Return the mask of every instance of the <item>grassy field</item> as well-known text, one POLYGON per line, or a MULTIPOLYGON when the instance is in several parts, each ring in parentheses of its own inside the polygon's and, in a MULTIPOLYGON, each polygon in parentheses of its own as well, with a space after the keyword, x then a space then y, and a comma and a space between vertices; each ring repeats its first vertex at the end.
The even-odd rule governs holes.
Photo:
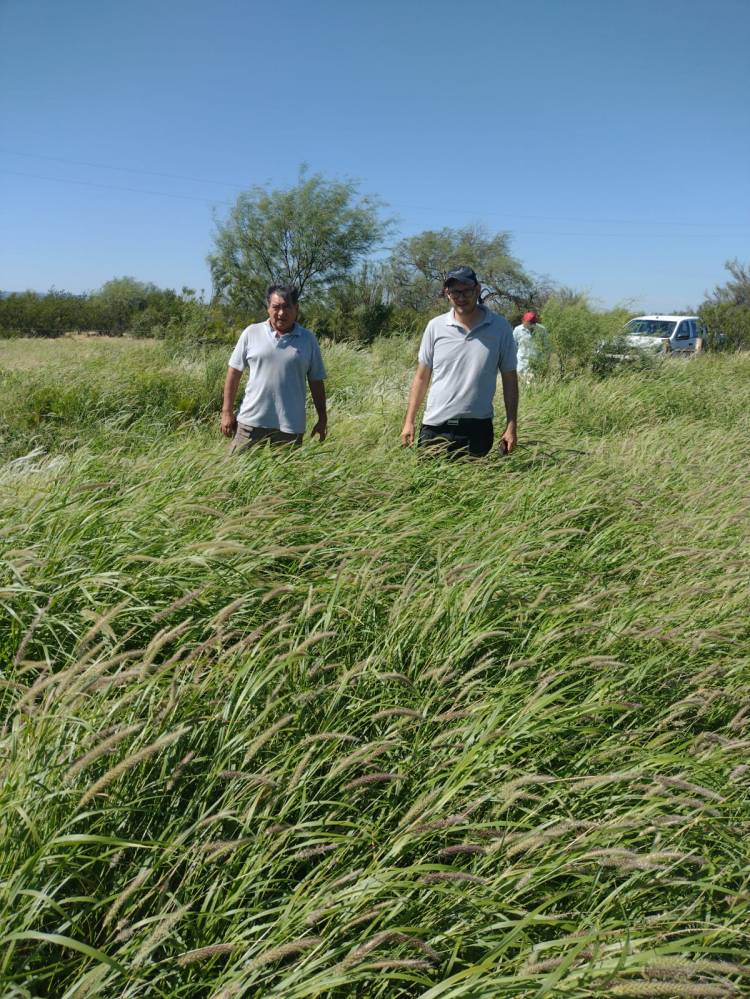
POLYGON ((750 996, 750 620, 750 358, 739 355, 668 361, 651 371, 533 386, 521 399, 521 448, 512 456, 469 465, 424 461, 396 446, 416 345, 394 338, 361 353, 343 345, 329 348, 331 437, 280 457, 264 450, 230 461, 216 427, 226 351, 181 360, 154 343, 114 341, 0 342, 0 980, 3 997, 190 997, 459 997, 750 996))

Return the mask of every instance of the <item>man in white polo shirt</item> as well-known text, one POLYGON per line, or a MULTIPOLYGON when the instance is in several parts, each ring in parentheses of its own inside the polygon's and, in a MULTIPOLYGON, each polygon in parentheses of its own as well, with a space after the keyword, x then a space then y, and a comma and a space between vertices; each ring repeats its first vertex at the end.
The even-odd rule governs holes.
POLYGON ((407 412, 401 435, 403 445, 411 445, 415 438, 415 419, 426 394, 427 402, 418 440, 419 447, 438 446, 449 453, 482 457, 491 450, 493 442, 493 399, 500 370, 507 423, 499 446, 504 453, 512 452, 517 442, 518 380, 516 370, 516 352, 512 329, 507 321, 480 304, 481 287, 473 270, 468 267, 459 267, 447 273, 443 289, 453 306, 450 311, 431 320, 426 327, 420 347, 417 370, 410 389, 407 412))
POLYGON ((298 307, 298 291, 291 286, 271 285, 266 294, 268 321, 251 325, 244 329, 230 358, 224 389, 221 430, 225 436, 234 436, 231 452, 237 453, 254 444, 267 441, 273 444, 301 444, 305 429, 306 381, 309 388, 318 419, 311 433, 324 441, 327 430, 326 399, 324 381, 326 374, 317 340, 314 334, 297 323, 298 307), (235 398, 242 374, 246 368, 249 373, 245 394, 236 418, 234 412, 235 398))

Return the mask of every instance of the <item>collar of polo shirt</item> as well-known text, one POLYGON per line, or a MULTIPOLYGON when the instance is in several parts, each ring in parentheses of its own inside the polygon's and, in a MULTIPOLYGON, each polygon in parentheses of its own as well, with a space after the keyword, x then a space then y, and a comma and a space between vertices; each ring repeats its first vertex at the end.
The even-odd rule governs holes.
POLYGON ((481 303, 477 303, 477 308, 481 310, 483 314, 482 320, 469 330, 456 318, 455 309, 451 309, 448 325, 452 325, 462 330, 466 330, 466 336, 470 335, 490 321, 488 309, 481 303))
POLYGON ((270 319, 266 320, 269 331, 273 334, 276 339, 281 339, 281 337, 298 335, 299 325, 295 320, 295 322, 291 329, 284 333, 279 332, 272 324, 270 319))

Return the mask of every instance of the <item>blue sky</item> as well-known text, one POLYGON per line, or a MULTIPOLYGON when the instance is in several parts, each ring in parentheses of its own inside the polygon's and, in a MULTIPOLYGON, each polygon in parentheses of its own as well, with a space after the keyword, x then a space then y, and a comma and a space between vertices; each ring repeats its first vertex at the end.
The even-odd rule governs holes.
POLYGON ((750 259, 750 59, 750 0, 479 0, 463 5, 445 2, 311 0, 127 0, 0 0, 0 290, 92 290, 113 276, 129 275, 167 287, 211 288, 205 257, 211 249, 214 216, 223 217, 238 192, 256 184, 282 188, 295 182, 301 162, 330 178, 356 178, 362 192, 379 195, 397 219, 397 236, 473 222, 512 234, 512 250, 528 270, 590 293, 602 307, 626 301, 634 310, 669 310, 696 305, 723 276, 726 258, 750 259))

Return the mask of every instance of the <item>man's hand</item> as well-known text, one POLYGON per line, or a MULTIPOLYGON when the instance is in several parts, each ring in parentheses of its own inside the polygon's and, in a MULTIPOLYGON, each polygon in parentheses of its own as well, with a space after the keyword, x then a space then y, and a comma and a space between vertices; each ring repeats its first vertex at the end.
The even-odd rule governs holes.
POLYGON ((514 450, 517 445, 517 436, 515 423, 510 422, 506 427, 499 444, 500 449, 502 454, 509 454, 514 450))
POLYGON ((414 422, 410 420, 406 420, 401 433, 401 438, 402 446, 407 447, 413 445, 415 437, 415 427, 414 422))
POLYGON ((234 402, 237 391, 242 375, 241 371, 229 366, 227 370, 224 387, 221 423, 221 432, 224 436, 229 437, 233 436, 237 428, 237 421, 234 414, 234 402))
POLYGON ((415 438, 415 420, 427 392, 432 374, 432 369, 418 362, 416 372, 410 388, 408 404, 401 436, 402 446, 407 447, 413 445, 415 438))
POLYGON ((313 437, 317 434, 321 443, 326 439, 327 433, 327 421, 319 420, 312 429, 310 436, 313 437))
POLYGON ((223 410, 221 418, 221 432, 224 436, 229 437, 233 436, 236 432, 237 426, 237 421, 232 410, 223 410))
POLYGON ((317 417, 317 421, 310 434, 311 438, 317 435, 321 443, 326 439, 327 433, 327 416, 325 382, 321 379, 311 379, 308 375, 308 383, 311 395, 316 412, 317 417))
POLYGON ((516 370, 501 371, 501 376, 506 415, 506 427, 501 439, 500 445, 501 451, 505 454, 510 454, 515 448, 517 444, 517 420, 519 391, 518 386, 518 378, 516 370))

